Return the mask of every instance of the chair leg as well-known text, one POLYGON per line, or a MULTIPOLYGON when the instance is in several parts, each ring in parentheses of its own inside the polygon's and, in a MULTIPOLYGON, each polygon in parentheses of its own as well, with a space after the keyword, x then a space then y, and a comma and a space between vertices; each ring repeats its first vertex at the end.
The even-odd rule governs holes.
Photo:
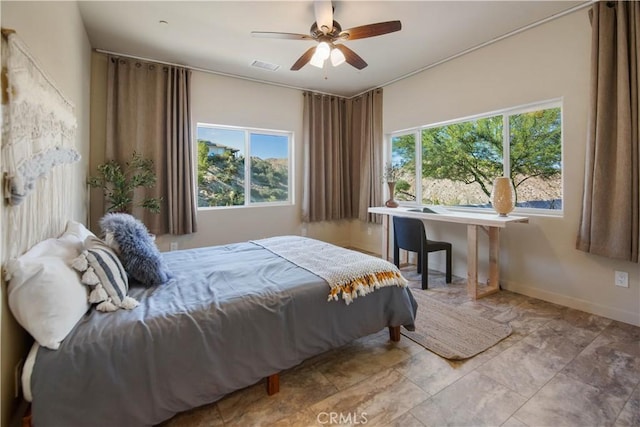
POLYGON ((428 252, 425 252, 421 254, 421 262, 422 278, 421 276, 422 282, 422 289, 428 289, 428 275, 429 277, 428 270, 428 252))
POLYGON ((447 247, 446 252, 446 283, 451 283, 452 281, 452 249, 447 247))
POLYGON ((394 251, 393 260, 396 267, 400 268, 400 263, 399 248, 396 242, 394 242, 394 251))
POLYGON ((422 273, 422 253, 420 252, 419 251, 416 255, 416 261, 417 269, 417 273, 420 274, 422 273))

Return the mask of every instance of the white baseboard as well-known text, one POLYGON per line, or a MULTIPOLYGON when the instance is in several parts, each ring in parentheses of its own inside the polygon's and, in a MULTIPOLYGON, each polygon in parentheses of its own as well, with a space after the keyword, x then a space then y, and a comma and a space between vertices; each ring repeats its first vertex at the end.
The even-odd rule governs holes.
POLYGON ((640 326, 640 313, 620 309, 577 298, 564 295, 528 286, 512 281, 501 281, 501 287, 504 289, 549 302, 590 313, 637 326, 640 326))

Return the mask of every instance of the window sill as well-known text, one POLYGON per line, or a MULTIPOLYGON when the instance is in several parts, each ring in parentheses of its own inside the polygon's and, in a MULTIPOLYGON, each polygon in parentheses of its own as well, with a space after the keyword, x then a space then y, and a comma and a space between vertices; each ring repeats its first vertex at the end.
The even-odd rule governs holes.
POLYGON ((281 207, 285 207, 294 206, 294 204, 290 202, 275 202, 271 203, 254 203, 250 205, 221 206, 201 207, 197 207, 197 211, 206 211, 227 210, 251 208, 260 208, 281 207))

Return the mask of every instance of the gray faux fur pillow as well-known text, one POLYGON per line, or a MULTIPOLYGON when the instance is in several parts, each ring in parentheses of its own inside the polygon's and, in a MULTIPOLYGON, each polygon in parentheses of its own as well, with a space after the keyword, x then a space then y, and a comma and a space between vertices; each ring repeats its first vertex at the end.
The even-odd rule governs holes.
POLYGON ((135 280, 147 286, 162 284, 168 282, 172 276, 145 225, 130 214, 123 213, 108 213, 100 221, 100 225, 106 236, 106 240, 116 251, 128 275, 135 280))

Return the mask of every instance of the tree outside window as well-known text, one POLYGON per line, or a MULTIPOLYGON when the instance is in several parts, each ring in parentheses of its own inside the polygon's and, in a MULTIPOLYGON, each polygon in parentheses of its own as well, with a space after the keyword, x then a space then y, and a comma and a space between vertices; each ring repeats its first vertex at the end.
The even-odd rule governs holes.
POLYGON ((494 177, 505 175, 512 178, 516 194, 518 207, 558 210, 562 208, 562 159, 561 108, 558 103, 523 109, 515 109, 502 113, 470 120, 461 120, 442 125, 431 126, 391 135, 391 159, 403 168, 405 179, 397 184, 399 200, 417 200, 416 194, 421 194, 419 203, 458 206, 488 207, 494 177), (421 144, 416 147, 417 140, 421 144))

